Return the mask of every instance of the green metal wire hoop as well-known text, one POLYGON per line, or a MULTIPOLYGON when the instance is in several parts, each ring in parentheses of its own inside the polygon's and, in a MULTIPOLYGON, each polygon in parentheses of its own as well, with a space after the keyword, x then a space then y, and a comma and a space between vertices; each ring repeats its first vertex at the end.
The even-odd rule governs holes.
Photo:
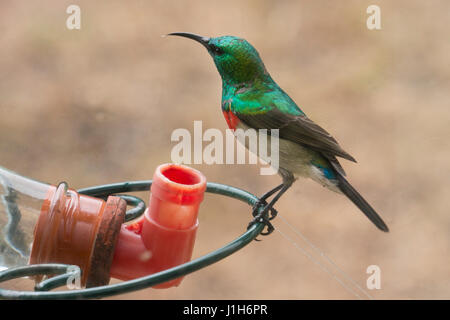
MULTIPOLYGON (((241 249, 254 240, 263 230, 266 224, 258 221, 250 226, 245 233, 226 245, 210 253, 196 259, 175 267, 150 275, 120 283, 84 289, 50 292, 46 291, 65 284, 69 278, 80 272, 79 266, 74 266, 62 264, 40 264, 7 269, 0 272, 0 282, 14 279, 20 277, 31 276, 41 274, 58 275, 37 284, 34 291, 23 291, 9 290, 0 288, 0 299, 77 299, 100 298, 125 293, 150 287, 189 274, 221 260, 241 249)), ((127 192, 149 191, 151 187, 152 180, 126 182, 97 186, 78 190, 79 193, 101 198, 105 198, 114 193, 126 200, 128 204, 134 207, 126 213, 126 221, 130 221, 141 215, 145 210, 145 203, 137 197, 121 194, 127 192)), ((253 207, 259 199, 247 191, 230 186, 216 183, 207 183, 206 192, 225 196, 245 202, 253 207)))

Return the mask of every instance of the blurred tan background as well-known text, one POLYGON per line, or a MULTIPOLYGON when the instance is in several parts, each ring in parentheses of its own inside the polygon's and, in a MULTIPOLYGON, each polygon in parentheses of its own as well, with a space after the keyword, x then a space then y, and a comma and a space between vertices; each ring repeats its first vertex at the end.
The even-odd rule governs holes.
MULTIPOLYGON (((450 2, 446 1, 237 1, 38 1, 0 1, 0 165, 33 178, 54 183, 65 180, 74 188, 130 180, 151 179, 156 165, 170 161, 171 133, 176 128, 193 129, 193 120, 203 120, 203 128, 227 129, 220 110, 221 80, 207 52, 197 43, 179 38, 161 38, 163 34, 176 31, 192 32, 207 36, 234 35, 246 38, 257 48, 272 76, 312 119, 332 133, 344 148, 358 160, 358 164, 342 161, 350 180, 381 214, 391 229, 389 235, 378 231, 346 198, 328 191, 311 181, 299 180, 277 205, 278 211, 364 289, 367 280, 366 268, 373 263, 381 268, 381 290, 365 290, 376 299, 450 299, 450 185, 449 181, 450 163, 450 43, 449 38, 450 2), (372 32, 366 28, 367 8, 371 3, 381 6, 382 30, 372 32), (81 8, 81 30, 70 31, 65 27, 66 7, 77 3, 81 8)), ((255 242, 225 260, 186 277, 180 287, 166 290, 149 289, 115 297, 129 299, 350 299, 356 298, 276 231, 259 242, 255 242)), ((216 196, 207 196, 200 211, 200 225, 194 256, 198 257, 223 245, 243 232, 251 216, 247 205, 216 196)), ((280 182, 278 176, 259 176, 259 166, 196 165, 212 181, 233 185, 259 195, 280 182)), ((274 223, 285 235, 295 236, 279 217, 274 223)))

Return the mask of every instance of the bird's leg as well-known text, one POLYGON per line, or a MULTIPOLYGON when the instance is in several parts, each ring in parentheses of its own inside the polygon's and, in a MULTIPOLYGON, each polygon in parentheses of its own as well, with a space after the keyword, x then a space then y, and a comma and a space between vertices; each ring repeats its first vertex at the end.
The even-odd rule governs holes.
POLYGON ((279 167, 279 173, 283 179, 283 183, 263 195, 258 203, 257 207, 255 208, 253 213, 254 219, 249 223, 248 228, 249 228, 254 224, 258 222, 262 222, 266 224, 267 228, 267 232, 261 232, 261 235, 267 235, 273 232, 274 228, 270 222, 270 220, 276 216, 277 212, 273 207, 274 205, 280 198, 291 186, 295 180, 294 175, 289 171, 279 167), (272 195, 278 191, 278 192, 271 201, 267 205, 266 199, 272 195), (261 205, 265 205, 263 209, 259 209, 261 205), (267 216, 270 210, 271 214, 269 218, 267 216))
MULTIPOLYGON (((266 199, 268 198, 281 189, 284 185, 283 183, 270 190, 261 196, 257 202, 253 205, 253 209, 252 214, 254 218, 259 212, 259 208, 262 206, 266 206, 267 204, 266 199)), ((276 210, 274 209, 272 210, 271 211, 271 219, 276 216, 276 210)))
POLYGON ((266 224, 267 228, 267 232, 261 232, 261 235, 267 235, 271 234, 274 230, 274 228, 270 222, 276 215, 276 210, 272 208, 274 205, 280 198, 290 187, 292 184, 292 182, 289 183, 284 183, 271 190, 265 194, 261 198, 262 200, 264 196, 266 196, 263 201, 266 203, 263 209, 258 212, 259 206, 255 209, 258 213, 254 214, 254 219, 249 223, 248 228, 249 228, 253 225, 258 222, 262 222, 266 224), (274 193, 279 191, 272 200, 267 205, 266 198, 271 196, 274 193), (267 213, 268 215, 269 209, 272 213, 271 218, 267 218, 267 213))
POLYGON ((281 189, 284 185, 284 183, 281 183, 281 184, 269 191, 262 195, 259 200, 262 201, 264 201, 272 195, 281 189))

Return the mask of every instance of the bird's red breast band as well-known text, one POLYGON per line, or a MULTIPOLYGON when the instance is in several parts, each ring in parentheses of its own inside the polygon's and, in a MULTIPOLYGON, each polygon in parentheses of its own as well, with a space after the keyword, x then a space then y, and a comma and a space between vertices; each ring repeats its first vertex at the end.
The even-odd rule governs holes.
POLYGON ((240 121, 238 117, 237 117, 230 111, 223 111, 224 116, 227 123, 230 129, 235 130, 237 126, 237 125, 240 121))

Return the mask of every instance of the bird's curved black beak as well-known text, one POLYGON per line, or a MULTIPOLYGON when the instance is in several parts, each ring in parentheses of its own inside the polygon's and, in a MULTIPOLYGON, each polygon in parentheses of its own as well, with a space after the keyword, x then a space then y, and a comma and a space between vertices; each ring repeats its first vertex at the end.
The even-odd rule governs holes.
POLYGON ((173 32, 175 33, 170 33, 166 35, 169 36, 179 36, 191 39, 196 41, 200 43, 204 46, 209 50, 210 48, 209 43, 210 39, 209 37, 205 37, 190 33, 178 32, 173 32))

